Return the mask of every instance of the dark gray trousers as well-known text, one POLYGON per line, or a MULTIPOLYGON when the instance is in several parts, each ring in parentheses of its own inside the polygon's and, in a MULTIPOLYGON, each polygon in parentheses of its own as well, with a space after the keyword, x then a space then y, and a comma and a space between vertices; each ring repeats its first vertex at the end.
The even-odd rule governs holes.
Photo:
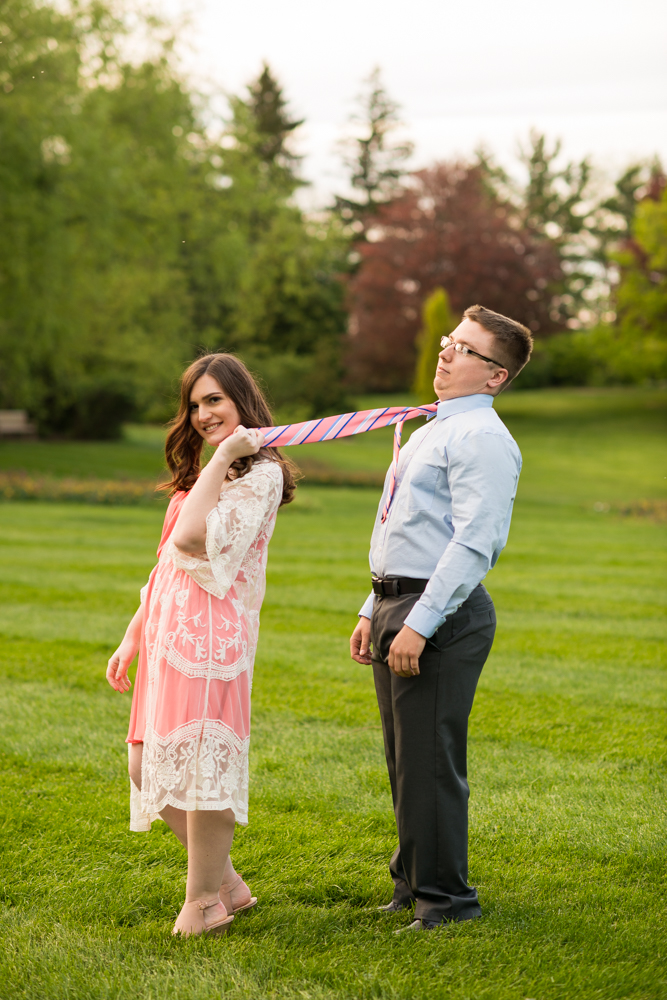
POLYGON ((389 865, 394 884, 394 901, 416 900, 415 917, 430 920, 465 920, 481 915, 476 890, 468 885, 468 829, 467 728, 477 683, 493 642, 496 624, 493 601, 481 583, 463 604, 427 642, 419 662, 420 675, 410 678, 396 677, 386 664, 389 648, 418 596, 376 597, 371 622, 374 674, 398 833, 399 845, 389 865))

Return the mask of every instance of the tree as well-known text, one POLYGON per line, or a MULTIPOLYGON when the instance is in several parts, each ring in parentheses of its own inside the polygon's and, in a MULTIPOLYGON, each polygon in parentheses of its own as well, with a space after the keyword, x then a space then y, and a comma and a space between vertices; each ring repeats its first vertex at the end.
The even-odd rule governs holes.
POLYGON ((411 175, 410 185, 391 203, 379 207, 368 240, 357 245, 361 261, 349 284, 350 323, 348 345, 348 368, 350 384, 379 391, 403 389, 410 385, 415 363, 415 344, 422 302, 437 286, 445 289, 456 314, 477 302, 526 323, 534 332, 549 332, 556 326, 550 316, 550 289, 561 279, 561 265, 552 245, 517 227, 514 210, 487 188, 482 167, 463 163, 442 163, 411 175))
POLYGON ((275 405, 295 418, 324 414, 346 403, 342 388, 342 342, 346 324, 344 301, 345 292, 341 277, 346 265, 347 241, 336 224, 314 224, 305 230, 299 211, 277 213, 270 229, 256 245, 241 279, 234 332, 230 342, 252 368, 264 377, 275 405))
POLYGON ((617 179, 611 196, 602 194, 607 181, 594 173, 589 159, 558 164, 562 148, 559 140, 550 147, 545 136, 533 130, 520 156, 528 174, 525 186, 517 183, 483 151, 477 154, 489 188, 516 213, 516 223, 555 250, 561 263, 560 280, 551 287, 550 318, 562 327, 590 327, 608 312, 610 296, 616 276, 615 252, 629 237, 637 205, 651 191, 660 190, 664 174, 658 160, 630 165, 617 179))
POLYGON ((616 293, 619 339, 624 348, 624 362, 635 377, 667 378, 667 188, 663 188, 658 198, 647 197, 637 207, 632 233, 632 240, 617 257, 622 269, 621 280, 616 293))
POLYGON ((162 39, 141 64, 122 59, 125 27, 100 0, 66 9, 29 0, 8 0, 0 14, 0 399, 0 407, 28 408, 43 432, 90 437, 113 437, 127 418, 165 419, 171 411, 174 382, 185 364, 201 349, 234 349, 241 353, 298 355, 303 380, 290 382, 289 399, 312 413, 335 394, 343 329, 340 236, 335 227, 314 227, 289 200, 297 183, 278 153, 274 164, 262 158, 252 110, 241 102, 232 128, 215 142, 202 124, 200 99, 189 91, 179 76, 166 30, 153 35, 162 39))
POLYGON ((594 303, 603 294, 599 284, 605 278, 601 234, 602 219, 594 188, 592 166, 588 159, 558 165, 562 144, 557 140, 550 148, 545 135, 532 130, 527 147, 520 148, 520 159, 527 172, 527 180, 524 186, 512 180, 483 153, 479 154, 479 161, 492 190, 516 213, 516 224, 529 233, 534 241, 550 246, 556 253, 561 264, 558 280, 550 288, 550 317, 555 326, 580 325, 583 318, 592 320, 594 303))
POLYGON ((422 310, 422 329, 416 338, 417 358, 413 390, 418 397, 419 403, 429 403, 433 401, 434 393, 433 383, 443 336, 449 335, 457 324, 452 316, 447 293, 442 287, 438 287, 425 300, 422 310))
MULTIPOLYGON (((337 219, 318 220, 306 218, 290 198, 299 182, 279 153, 274 160, 265 158, 257 151, 263 148, 255 117, 246 101, 232 101, 233 117, 212 159, 226 181, 225 193, 234 199, 233 235, 236 253, 227 255, 238 263, 233 289, 234 303, 224 322, 225 337, 221 342, 215 316, 222 317, 226 309, 215 309, 215 295, 220 283, 211 282, 206 347, 223 346, 236 351, 264 379, 274 402, 284 414, 303 416, 318 415, 343 404, 341 353, 346 322, 343 277, 346 270, 348 242, 337 219)), ((283 93, 274 80, 269 92, 283 93)), ((202 274, 201 264, 194 273, 202 274)), ((259 80, 254 92, 260 93, 259 80)))
POLYGON ((247 103, 253 117, 257 140, 257 153, 262 161, 272 164, 279 163, 292 171, 302 158, 289 149, 288 141, 296 129, 303 124, 304 120, 291 120, 286 110, 287 103, 283 96, 283 91, 265 62, 260 76, 248 86, 249 96, 247 103))
POLYGON ((180 268, 181 220, 191 169, 173 129, 195 130, 193 105, 175 80, 165 53, 138 67, 121 63, 113 39, 123 28, 101 4, 67 14, 23 0, 3 8, 4 93, 0 106, 1 149, 0 235, 0 391, 5 406, 28 407, 43 431, 101 437, 117 434, 119 425, 161 395, 187 356, 188 294, 180 268))
POLYGON ((336 196, 336 208, 345 220, 355 220, 363 223, 366 218, 376 212, 380 206, 387 203, 398 193, 400 180, 405 173, 405 164, 413 152, 413 144, 407 141, 395 143, 390 142, 390 136, 401 124, 398 114, 399 105, 389 97, 381 81, 379 68, 376 68, 365 82, 366 89, 358 97, 359 111, 351 116, 350 120, 358 133, 342 141, 343 162, 350 172, 350 183, 352 188, 362 193, 359 199, 336 196))
POLYGON ((639 203, 645 199, 658 200, 667 180, 660 161, 657 157, 650 161, 632 164, 625 169, 615 183, 613 194, 601 204, 601 208, 612 214, 611 224, 608 225, 606 247, 630 235, 639 203))

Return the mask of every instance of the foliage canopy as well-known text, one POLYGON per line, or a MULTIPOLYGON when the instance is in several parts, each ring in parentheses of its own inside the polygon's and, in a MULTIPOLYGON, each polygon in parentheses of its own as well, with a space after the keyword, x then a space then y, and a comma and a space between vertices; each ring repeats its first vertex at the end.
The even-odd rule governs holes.
POLYGON ((233 349, 259 368, 269 355, 275 376, 270 388, 277 405, 289 404, 308 414, 327 408, 340 398, 339 379, 321 378, 323 357, 330 371, 337 371, 344 320, 341 273, 345 268, 344 244, 334 224, 312 227, 290 200, 298 180, 284 140, 300 123, 287 119, 280 90, 266 66, 246 101, 233 101, 233 119, 216 139, 203 128, 200 100, 178 75, 167 30, 152 32, 154 51, 138 65, 122 57, 125 26, 103 3, 80 4, 63 11, 31 0, 7 0, 0 21, 0 406, 29 409, 46 433, 112 438, 131 415, 161 420, 169 415, 175 378, 198 350, 233 349), (296 383, 288 374, 296 365, 301 376, 296 383))

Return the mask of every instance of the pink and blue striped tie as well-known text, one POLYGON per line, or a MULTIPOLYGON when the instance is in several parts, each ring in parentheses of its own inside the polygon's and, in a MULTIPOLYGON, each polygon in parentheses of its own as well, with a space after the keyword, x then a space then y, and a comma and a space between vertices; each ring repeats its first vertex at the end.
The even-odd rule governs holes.
POLYGON ((437 403, 414 407, 391 407, 347 413, 293 424, 260 428, 265 437, 265 446, 274 447, 282 447, 333 440, 362 433, 389 425, 395 424, 393 455, 387 498, 382 511, 381 520, 385 522, 393 497, 396 484, 396 476, 403 426, 405 421, 421 416, 432 416, 437 410, 437 403))

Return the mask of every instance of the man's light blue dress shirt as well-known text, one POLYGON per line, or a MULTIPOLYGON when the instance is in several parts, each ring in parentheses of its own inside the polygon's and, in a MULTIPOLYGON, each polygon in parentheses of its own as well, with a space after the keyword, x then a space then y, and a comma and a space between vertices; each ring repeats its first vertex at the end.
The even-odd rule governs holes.
MULTIPOLYGON (((384 525, 380 518, 388 488, 388 473, 371 540, 370 569, 378 577, 404 577, 430 580, 425 590, 406 618, 404 623, 428 639, 465 600, 495 564, 508 539, 512 510, 522 463, 519 448, 493 408, 492 395, 476 394, 439 402, 436 417, 413 433, 399 454, 395 493, 384 525)), ((359 614, 371 618, 374 596, 371 592, 359 614)))

